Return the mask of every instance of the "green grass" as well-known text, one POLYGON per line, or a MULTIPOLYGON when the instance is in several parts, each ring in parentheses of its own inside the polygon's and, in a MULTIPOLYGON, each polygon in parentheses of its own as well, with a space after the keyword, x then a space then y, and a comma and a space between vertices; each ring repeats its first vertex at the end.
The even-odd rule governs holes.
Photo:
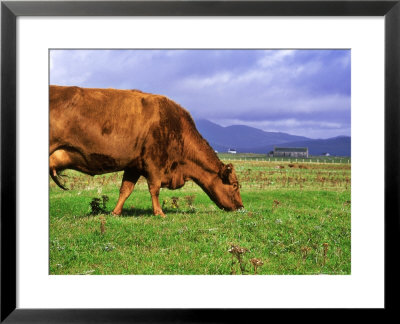
POLYGON ((350 274, 351 268, 350 189, 350 164, 314 164, 307 168, 297 165, 250 161, 241 161, 234 164, 242 187, 241 192, 245 210, 236 212, 226 212, 219 210, 200 188, 189 181, 182 189, 174 191, 165 189, 161 191, 160 200, 167 218, 152 215, 151 202, 145 179, 141 178, 131 196, 125 204, 122 217, 115 217, 109 214, 118 199, 118 190, 122 174, 116 173, 92 178, 73 171, 68 171, 67 185, 71 190, 63 191, 50 182, 50 274, 242 274, 238 262, 228 251, 233 244, 250 250, 242 256, 242 264, 246 274, 255 274, 250 259, 255 258, 262 260, 264 264, 257 269, 257 274, 350 274), (105 215, 92 215, 90 204, 93 198, 101 198, 102 194, 109 196, 105 215), (101 228, 102 221, 104 225, 103 234, 101 228))

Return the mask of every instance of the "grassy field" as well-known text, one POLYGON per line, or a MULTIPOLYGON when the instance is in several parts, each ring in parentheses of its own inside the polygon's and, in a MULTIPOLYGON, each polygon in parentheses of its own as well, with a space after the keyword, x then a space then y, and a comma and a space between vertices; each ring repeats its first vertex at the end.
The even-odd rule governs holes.
POLYGON ((236 212, 225 212, 218 209, 200 188, 190 181, 182 189, 173 191, 166 189, 161 190, 160 199, 167 218, 153 216, 150 197, 145 179, 141 178, 131 196, 125 204, 122 216, 116 217, 109 214, 117 202, 122 173, 116 173, 103 176, 90 177, 73 171, 67 171, 66 185, 72 190, 62 191, 50 180, 50 274, 237 274, 259 275, 274 274, 351 274, 351 197, 350 164, 331 164, 253 161, 234 162, 242 188, 241 193, 245 210, 236 212), (93 198, 98 198, 97 207, 103 210, 100 214, 93 214, 93 198), (104 209, 102 196, 106 197, 104 209))
POLYGON ((282 157, 272 157, 266 154, 244 153, 230 154, 232 153, 218 153, 218 155, 221 159, 233 161, 259 161, 278 162, 282 162, 284 161, 290 163, 322 163, 320 164, 329 163, 337 163, 350 164, 351 162, 351 157, 331 156, 310 156, 307 158, 282 157))

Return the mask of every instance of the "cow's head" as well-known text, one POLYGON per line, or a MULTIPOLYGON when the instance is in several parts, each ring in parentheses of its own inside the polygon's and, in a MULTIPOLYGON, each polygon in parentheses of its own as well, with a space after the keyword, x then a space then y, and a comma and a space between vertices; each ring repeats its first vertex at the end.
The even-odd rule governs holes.
POLYGON ((213 192, 215 196, 213 200, 221 209, 233 211, 244 207, 242 201, 240 194, 238 181, 233 165, 229 163, 230 164, 222 164, 219 172, 217 180, 215 183, 213 192))

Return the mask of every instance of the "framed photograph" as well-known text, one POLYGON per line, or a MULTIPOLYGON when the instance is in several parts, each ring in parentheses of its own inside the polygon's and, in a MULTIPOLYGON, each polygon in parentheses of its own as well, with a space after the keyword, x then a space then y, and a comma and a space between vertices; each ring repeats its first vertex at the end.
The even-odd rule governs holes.
POLYGON ((265 275, 351 275, 351 49, 50 49, 50 111, 49 142, 50 197, 49 201, 50 275, 92 274, 97 275, 220 275, 242 274, 265 275), (121 234, 121 227, 130 229, 121 234))
POLYGON ((231 1, 22 2, 5 0, 1 7, 2 40, 1 151, 1 322, 40 321, 59 322, 204 321, 221 322, 233 320, 239 311, 250 316, 262 316, 270 308, 361 308, 392 309, 394 302, 390 297, 396 285, 392 255, 396 255, 398 234, 399 58, 399 1, 259 1, 253 2, 231 1))

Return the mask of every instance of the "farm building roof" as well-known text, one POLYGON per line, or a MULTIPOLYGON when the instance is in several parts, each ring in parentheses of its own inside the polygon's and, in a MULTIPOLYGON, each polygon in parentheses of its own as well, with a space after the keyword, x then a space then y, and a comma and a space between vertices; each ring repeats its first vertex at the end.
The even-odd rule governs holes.
POLYGON ((306 147, 275 147, 274 150, 274 152, 307 152, 308 148, 306 147))

